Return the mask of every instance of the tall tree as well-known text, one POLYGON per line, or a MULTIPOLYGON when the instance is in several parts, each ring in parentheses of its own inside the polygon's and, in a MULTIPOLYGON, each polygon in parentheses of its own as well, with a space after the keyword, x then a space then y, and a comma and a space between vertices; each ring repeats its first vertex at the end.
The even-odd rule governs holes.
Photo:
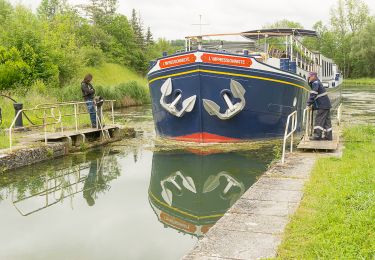
POLYGON ((364 28, 369 20, 369 9, 367 5, 362 1, 358 0, 348 0, 346 1, 347 13, 347 18, 349 27, 352 33, 355 34, 359 31, 364 28))
POLYGON ((0 26, 4 23, 8 16, 12 13, 13 9, 10 3, 5 0, 0 0, 0 26))
POLYGON ((99 6, 104 14, 105 15, 114 15, 116 13, 118 5, 118 0, 99 0, 99 6))
MULTIPOLYGON (((262 27, 265 29, 284 29, 288 28, 293 29, 303 28, 303 27, 300 23, 293 21, 285 19, 279 21, 277 21, 271 24, 268 24, 262 27)), ((259 40, 257 48, 261 49, 263 48, 265 41, 266 41, 268 45, 269 43, 270 49, 279 48, 281 47, 279 46, 285 46, 285 39, 280 37, 281 38, 270 38, 266 40, 259 40)))
POLYGON ((88 0, 89 3, 85 5, 80 5, 80 6, 86 13, 86 15, 89 20, 92 24, 97 24, 100 20, 103 15, 103 12, 100 6, 100 0, 88 0))
POLYGON ((356 33, 360 30, 365 27, 368 21, 369 17, 369 10, 367 5, 361 0, 338 0, 337 5, 331 8, 331 17, 330 21, 333 35, 335 36, 335 40, 336 48, 334 56, 336 61, 343 72, 344 77, 350 77, 353 65, 350 59, 351 45, 352 40, 356 33))
POLYGON ((153 36, 151 31, 150 27, 147 28, 146 37, 146 46, 149 46, 154 44, 153 36))
POLYGON ((268 29, 272 28, 277 29, 287 28, 296 29, 300 29, 304 27, 298 22, 293 21, 285 19, 278 21, 274 23, 263 26, 264 29, 268 29))
POLYGON ((137 13, 135 9, 132 9, 131 24, 131 26, 134 32, 136 39, 138 45, 142 48, 144 47, 145 43, 143 32, 143 23, 139 13, 137 16, 137 13))
POLYGON ((375 62, 374 64, 375 58, 375 19, 371 20, 365 27, 354 36, 352 40, 352 49, 350 55, 350 57, 353 63, 353 68, 352 77, 375 77, 375 62))
POLYGON ((58 13, 63 13, 66 9, 67 5, 66 0, 42 0, 42 1, 37 10, 38 15, 46 18, 50 20, 54 18, 58 13))

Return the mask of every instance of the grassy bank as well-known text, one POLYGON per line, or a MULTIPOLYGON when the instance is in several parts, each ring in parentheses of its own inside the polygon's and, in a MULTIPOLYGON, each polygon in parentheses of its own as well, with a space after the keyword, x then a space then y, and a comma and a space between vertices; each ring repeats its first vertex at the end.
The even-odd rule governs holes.
POLYGON ((83 68, 77 73, 78 75, 76 81, 80 82, 87 73, 91 73, 94 77, 94 81, 96 85, 107 86, 113 86, 118 85, 125 82, 131 81, 135 81, 139 84, 145 86, 147 82, 146 78, 142 77, 133 71, 125 67, 118 64, 109 63, 105 63, 97 67, 87 67, 83 68))
POLYGON ((57 99, 62 101, 71 100, 81 100, 80 83, 87 73, 91 73, 93 76, 93 84, 96 90, 96 94, 102 96, 106 99, 113 99, 118 100, 118 106, 127 106, 143 104, 149 102, 149 97, 147 85, 147 80, 133 71, 121 65, 109 63, 105 63, 97 67, 87 67, 83 68, 78 72, 75 80, 63 88, 54 90, 54 95, 57 99))
POLYGON ((318 161, 312 173, 311 180, 306 184, 304 197, 298 210, 287 227, 282 243, 278 250, 278 258, 283 259, 375 259, 375 155, 375 126, 358 126, 345 131, 344 135, 345 141, 345 150, 342 158, 323 158, 318 161))
POLYGON ((343 81, 344 86, 371 86, 375 87, 375 78, 359 78, 355 79, 344 79, 344 83, 343 81))

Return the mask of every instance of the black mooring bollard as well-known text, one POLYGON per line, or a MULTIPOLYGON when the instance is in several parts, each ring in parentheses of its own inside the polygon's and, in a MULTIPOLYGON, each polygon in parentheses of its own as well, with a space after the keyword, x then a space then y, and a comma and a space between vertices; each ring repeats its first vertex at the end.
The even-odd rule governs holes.
POLYGON ((19 111, 23 109, 23 104, 21 103, 15 103, 13 104, 15 111, 15 115, 16 117, 19 112, 18 118, 17 116, 15 123, 15 128, 18 128, 23 127, 23 123, 22 112, 20 114, 19 111))

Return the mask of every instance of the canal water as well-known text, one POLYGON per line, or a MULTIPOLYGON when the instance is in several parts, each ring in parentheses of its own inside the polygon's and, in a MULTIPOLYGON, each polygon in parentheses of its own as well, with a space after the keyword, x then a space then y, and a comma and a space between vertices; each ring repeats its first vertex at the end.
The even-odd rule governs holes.
MULTIPOLYGON (((154 142, 154 133, 150 107, 126 109, 117 113, 117 119, 136 128, 138 137, 98 149, 27 167, 0 175, 0 259, 179 259, 195 245, 197 241, 257 179, 264 172, 275 157, 274 144, 255 146, 250 149, 195 148, 171 149, 154 142)), ((346 116, 374 120, 374 109, 375 91, 370 92, 347 91, 343 93, 346 116), (357 106, 364 99, 363 106, 357 106), (368 110, 371 116, 367 118, 368 110)))
POLYGON ((361 124, 375 124, 375 86, 371 87, 347 87, 344 89, 342 94, 344 107, 343 112, 343 119, 344 123, 348 125, 361 124))

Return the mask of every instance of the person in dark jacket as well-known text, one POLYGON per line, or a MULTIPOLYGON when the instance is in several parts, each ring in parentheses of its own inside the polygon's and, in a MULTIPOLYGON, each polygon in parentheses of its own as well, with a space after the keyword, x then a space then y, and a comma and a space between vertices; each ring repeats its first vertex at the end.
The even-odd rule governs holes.
POLYGON ((97 128, 96 112, 94 99, 95 95, 95 90, 91 83, 93 77, 91 74, 87 74, 81 84, 81 88, 83 97, 86 103, 88 111, 90 116, 91 124, 93 128, 97 128))
POLYGON ((311 140, 332 140, 332 128, 330 115, 331 103, 329 98, 327 94, 328 94, 321 82, 318 78, 316 72, 310 72, 308 76, 308 82, 311 88, 310 94, 309 98, 307 102, 307 106, 312 107, 312 109, 317 111, 315 119, 314 130, 313 136, 312 136, 311 140))

